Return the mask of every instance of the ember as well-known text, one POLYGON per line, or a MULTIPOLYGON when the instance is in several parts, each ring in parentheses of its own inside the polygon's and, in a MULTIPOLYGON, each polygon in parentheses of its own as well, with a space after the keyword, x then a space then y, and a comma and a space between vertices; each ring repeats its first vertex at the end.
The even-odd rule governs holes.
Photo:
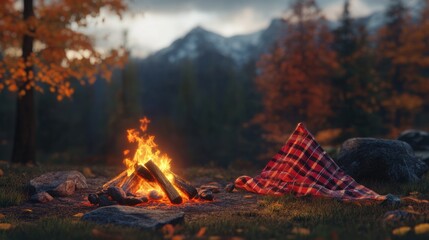
MULTIPOLYGON (((139 131, 135 129, 127 130, 129 143, 138 143, 138 148, 132 158, 126 157, 124 162, 126 169, 122 173, 103 185, 102 191, 95 195, 91 194, 88 199, 92 204, 109 205, 117 203, 125 205, 135 205, 150 201, 168 202, 174 204, 179 204, 185 201, 196 198, 198 194, 197 190, 189 183, 172 172, 170 168, 171 159, 166 154, 162 154, 154 140, 155 137, 146 133, 148 125, 150 122, 146 117, 140 120, 141 125, 139 131)), ((124 154, 126 156, 131 152, 125 149, 124 154)))

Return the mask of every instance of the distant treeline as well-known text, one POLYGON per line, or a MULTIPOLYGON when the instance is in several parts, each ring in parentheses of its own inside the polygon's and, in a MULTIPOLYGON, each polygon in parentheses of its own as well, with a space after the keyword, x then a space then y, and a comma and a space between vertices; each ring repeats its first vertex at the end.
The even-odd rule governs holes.
MULTIPOLYGON (((385 24, 375 32, 368 32, 365 25, 350 16, 347 2, 337 28, 329 29, 322 13, 313 0, 294 1, 286 19, 288 26, 286 37, 282 39, 257 61, 238 68, 231 59, 209 48, 202 50, 197 59, 188 59, 174 63, 150 58, 143 60, 132 58, 123 70, 117 70, 110 82, 98 81, 92 86, 75 86, 76 91, 70 100, 59 102, 52 95, 37 95, 37 144, 39 161, 94 163, 121 163, 123 149, 133 150, 135 146, 126 143, 126 129, 138 127, 140 117, 146 116, 150 119, 149 132, 155 135, 161 149, 172 157, 175 165, 202 164, 228 165, 257 162, 266 152, 274 150, 286 140, 296 123, 302 121, 326 144, 336 144, 351 136, 372 136, 393 137, 406 128, 428 128, 429 98, 425 96, 429 91, 429 1, 421 1, 418 16, 413 15, 401 0, 392 0, 385 13, 385 24)), ((0 159, 9 159, 13 137, 14 109, 14 95, 3 91, 0 96, 0 159)))

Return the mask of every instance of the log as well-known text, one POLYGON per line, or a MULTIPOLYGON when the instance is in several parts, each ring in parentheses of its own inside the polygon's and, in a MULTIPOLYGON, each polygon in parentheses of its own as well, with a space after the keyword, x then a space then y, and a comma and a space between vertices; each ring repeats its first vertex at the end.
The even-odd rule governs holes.
POLYGON ((136 174, 145 180, 149 182, 154 182, 155 180, 148 169, 146 167, 136 164, 135 166, 135 170, 136 174))
POLYGON ((190 184, 190 183, 183 179, 173 173, 174 179, 174 185, 187 195, 189 199, 192 199, 196 197, 198 193, 196 188, 190 184))
POLYGON ((158 167, 157 165, 150 160, 149 161, 145 163, 145 166, 149 171, 153 177, 167 196, 169 198, 170 202, 174 204, 178 204, 182 203, 182 198, 172 184, 166 177, 158 167))

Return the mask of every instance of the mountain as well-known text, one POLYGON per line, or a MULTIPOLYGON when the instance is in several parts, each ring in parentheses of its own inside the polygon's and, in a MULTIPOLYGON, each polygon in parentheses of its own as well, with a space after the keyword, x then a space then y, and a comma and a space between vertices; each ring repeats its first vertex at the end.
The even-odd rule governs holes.
POLYGON ((176 40, 168 47, 163 49, 148 57, 150 60, 161 60, 172 64, 177 63, 185 59, 195 59, 202 55, 203 52, 211 51, 216 52, 225 57, 232 59, 237 66, 242 66, 252 60, 253 60, 266 50, 285 33, 286 26, 285 22, 280 19, 274 19, 267 29, 248 34, 238 35, 230 37, 224 37, 216 33, 207 30, 201 27, 194 28, 183 37, 176 40))

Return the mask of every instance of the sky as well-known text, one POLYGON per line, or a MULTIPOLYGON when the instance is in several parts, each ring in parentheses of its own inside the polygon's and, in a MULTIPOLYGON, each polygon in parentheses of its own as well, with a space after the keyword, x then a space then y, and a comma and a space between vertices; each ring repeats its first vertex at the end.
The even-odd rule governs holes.
MULTIPOLYGON (((199 26, 227 37, 235 35, 251 33, 266 28, 272 19, 281 17, 288 8, 290 0, 129 0, 130 11, 123 15, 122 20, 104 11, 100 19, 94 20, 85 31, 94 36, 98 47, 104 49, 121 45, 124 41, 124 32, 127 31, 126 46, 131 50, 131 54, 135 57, 144 57, 149 54, 169 46, 176 39, 183 36, 193 28, 199 26), (99 20, 104 17, 104 22, 99 20)), ((351 0, 351 10, 353 17, 365 16, 377 11, 383 11, 388 4, 390 0, 351 0)), ((335 20, 341 15, 344 0, 318 0, 317 2, 329 20, 335 20)))

